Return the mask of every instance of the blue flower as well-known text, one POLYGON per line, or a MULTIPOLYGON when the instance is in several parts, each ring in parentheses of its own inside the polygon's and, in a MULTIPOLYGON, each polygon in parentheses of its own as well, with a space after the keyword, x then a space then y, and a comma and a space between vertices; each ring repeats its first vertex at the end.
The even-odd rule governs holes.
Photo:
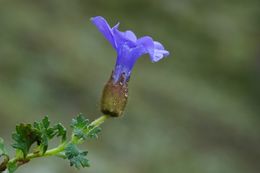
POLYGON ((123 77, 123 82, 127 82, 129 80, 131 72, 135 63, 136 63, 137 59, 143 55, 148 53, 152 62, 156 62, 169 55, 169 51, 165 50, 162 44, 156 41, 153 41, 152 37, 146 36, 142 37, 138 39, 134 33, 130 29, 124 32, 118 31, 119 23, 111 28, 105 19, 100 16, 91 18, 92 22, 110 43, 117 52, 117 58, 115 66, 112 77, 115 84, 123 77))
POLYGON ((156 62, 169 55, 169 51, 165 50, 162 44, 158 42, 153 40, 151 37, 147 36, 142 37, 138 39, 134 33, 129 30, 122 32, 118 30, 119 24, 118 24, 111 28, 105 19, 100 16, 91 18, 92 22, 110 43, 117 52, 117 58, 114 70, 113 71, 111 77, 106 84, 103 90, 101 101, 101 110, 104 114, 109 115, 112 117, 121 117, 126 106, 128 98, 128 82, 133 68, 138 58, 145 54, 149 54, 152 62, 156 62))

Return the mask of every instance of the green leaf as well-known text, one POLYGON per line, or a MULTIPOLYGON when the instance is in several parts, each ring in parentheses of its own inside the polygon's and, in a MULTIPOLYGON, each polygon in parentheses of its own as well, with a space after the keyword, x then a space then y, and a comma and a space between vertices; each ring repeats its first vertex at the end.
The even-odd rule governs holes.
POLYGON ((7 151, 4 144, 4 140, 0 137, 0 156, 3 155, 7 155, 7 151))
POLYGON ((14 173, 18 167, 16 163, 17 162, 9 162, 7 165, 8 173, 14 173))
POLYGON ((60 137, 61 137, 61 141, 63 142, 66 141, 67 136, 65 135, 67 135, 67 131, 65 127, 60 123, 59 123, 55 125, 54 128, 55 132, 55 136, 60 137))
MULTIPOLYGON (((50 122, 47 116, 46 116, 39 122, 34 122, 33 125, 29 124, 21 124, 16 126, 16 131, 13 135, 12 138, 13 138, 15 142, 12 146, 17 149, 18 149, 23 152, 23 157, 25 158, 29 151, 31 146, 34 142, 37 142, 38 147, 38 151, 40 151, 42 155, 43 154, 47 151, 48 147, 49 140, 53 138, 54 136, 61 137, 63 143, 66 139, 66 128, 61 124, 60 123, 55 125, 54 127, 50 127, 50 122)), ((1 149, 1 145, 0 143, 0 147, 1 149)), ((19 153, 19 151, 16 152, 19 153)))
POLYGON ((40 136, 39 132, 34 129, 31 125, 32 124, 20 124, 16 126, 16 132, 12 134, 12 137, 15 142, 16 143, 12 144, 13 147, 22 151, 23 153, 23 157, 25 158, 28 153, 31 146, 34 142, 40 143, 40 136))
POLYGON ((73 130, 73 134, 80 139, 85 139, 87 137, 85 133, 86 130, 88 126, 89 122, 89 120, 85 118, 82 114, 79 114, 77 117, 72 119, 72 121, 71 126, 73 130))
POLYGON ((82 114, 79 114, 77 117, 72 120, 71 127, 72 127, 74 136, 75 136, 80 139, 93 138, 97 138, 98 135, 97 135, 101 130, 101 128, 100 127, 96 127, 90 124, 89 120, 85 118, 82 114))
POLYGON ((69 144, 65 149, 65 155, 70 162, 70 166, 75 166, 78 170, 81 167, 89 167, 88 159, 86 157, 88 152, 86 151, 80 151, 75 144, 69 144))
POLYGON ((47 116, 45 116, 41 122, 34 122, 34 125, 33 125, 35 129, 40 135, 39 143, 43 154, 47 151, 48 147, 48 143, 49 139, 52 139, 55 135, 55 133, 54 128, 48 127, 50 126, 50 122, 47 116))
POLYGON ((87 136, 90 138, 98 138, 98 133, 102 132, 101 131, 101 128, 99 127, 97 127, 89 125, 88 128, 87 136))
POLYGON ((4 141, 1 137, 0 140, 0 156, 1 160, 0 167, 0 172, 4 171, 6 168, 6 166, 9 160, 9 155, 8 157, 7 153, 4 143, 4 141))

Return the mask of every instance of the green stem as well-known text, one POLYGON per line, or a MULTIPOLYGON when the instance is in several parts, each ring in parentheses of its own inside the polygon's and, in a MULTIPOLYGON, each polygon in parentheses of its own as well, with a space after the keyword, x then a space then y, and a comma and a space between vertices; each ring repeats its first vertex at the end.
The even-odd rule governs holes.
POLYGON ((97 127, 101 125, 103 123, 105 123, 103 122, 111 116, 108 115, 104 115, 95 120, 89 125, 91 125, 95 127, 97 127))
POLYGON ((61 144, 57 147, 49 150, 48 150, 42 155, 32 153, 28 154, 26 158, 29 159, 37 158, 38 157, 42 157, 53 156, 58 154, 63 151, 64 151, 64 150, 66 147, 68 143, 66 142, 61 144))

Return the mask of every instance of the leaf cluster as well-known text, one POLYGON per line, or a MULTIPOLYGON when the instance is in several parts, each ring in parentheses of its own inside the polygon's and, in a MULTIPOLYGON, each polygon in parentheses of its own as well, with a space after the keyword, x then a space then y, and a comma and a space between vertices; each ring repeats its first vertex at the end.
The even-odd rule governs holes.
POLYGON ((49 155, 58 156, 69 160, 71 166, 74 166, 79 169, 81 167, 89 167, 89 161, 86 157, 88 152, 80 150, 77 145, 83 141, 87 139, 93 138, 97 138, 98 134, 101 130, 96 123, 92 123, 81 114, 79 114, 76 118, 72 119, 71 125, 72 131, 71 139, 67 141, 67 131, 65 127, 60 123, 53 125, 52 126, 49 119, 46 115, 41 121, 37 121, 31 124, 26 124, 22 123, 17 125, 15 131, 12 135, 12 139, 14 140, 12 147, 16 149, 16 154, 15 159, 9 160, 9 156, 7 155, 3 140, 4 139, 0 138, 0 157, 4 157, 4 162, 0 164, 0 172, 7 168, 10 173, 13 173, 19 166, 28 162, 32 158, 44 156, 45 153, 49 155), (55 137, 60 137, 60 143, 55 149, 48 150, 49 145, 49 141, 55 137), (31 147, 35 145, 37 146, 33 148, 31 147), (32 149, 33 153, 29 153, 32 149))
POLYGON ((86 140, 88 138, 97 138, 98 136, 98 134, 101 130, 101 128, 96 126, 92 125, 89 120, 85 118, 82 114, 79 114, 76 118, 72 119, 71 127, 73 130, 73 135, 79 139, 82 140, 86 140))
POLYGON ((23 155, 23 158, 26 158, 27 155, 30 150, 31 146, 35 143, 37 144, 37 148, 35 152, 40 152, 38 153, 43 154, 47 151, 48 147, 49 140, 53 139, 56 135, 56 137, 61 137, 62 142, 66 140, 66 128, 60 124, 60 123, 53 126, 50 126, 50 122, 47 116, 46 116, 39 122, 35 122, 32 124, 24 124, 22 123, 16 126, 16 130, 13 134, 12 137, 15 142, 11 146, 18 150, 18 152, 21 151, 23 155))
POLYGON ((82 151, 75 145, 89 138, 96 138, 98 137, 98 133, 102 130, 101 129, 100 127, 97 127, 91 124, 89 120, 85 118, 82 114, 79 114, 76 118, 72 119, 71 127, 72 129, 72 136, 74 137, 71 142, 65 149, 65 154, 66 158, 70 161, 70 165, 73 166, 74 166, 79 169, 81 167, 89 167, 89 162, 87 158, 86 157, 88 152, 86 151, 82 151))

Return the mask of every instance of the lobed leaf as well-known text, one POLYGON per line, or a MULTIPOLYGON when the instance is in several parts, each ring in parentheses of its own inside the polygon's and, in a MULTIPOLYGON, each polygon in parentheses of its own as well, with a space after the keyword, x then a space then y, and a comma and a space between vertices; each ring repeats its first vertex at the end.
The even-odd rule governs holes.
POLYGON ((34 122, 33 126, 40 136, 38 144, 40 144, 40 148, 41 148, 43 154, 47 151, 48 147, 49 138, 50 139, 51 139, 55 136, 55 132, 54 128, 48 127, 50 126, 50 122, 47 116, 45 116, 41 122, 34 122))
POLYGON ((85 131, 88 127, 89 123, 89 120, 85 118, 82 114, 79 114, 77 117, 72 119, 71 128, 72 126, 74 136, 78 137, 80 139, 86 139, 87 135, 86 137, 85 131))
POLYGON ((11 173, 15 172, 18 167, 16 163, 14 162, 9 162, 7 165, 8 173, 11 173))
POLYGON ((101 128, 100 127, 96 127, 91 125, 88 126, 87 136, 90 138, 98 138, 98 133, 102 132, 101 131, 101 128))
POLYGON ((90 124, 89 120, 85 118, 82 114, 79 114, 77 117, 72 120, 71 126, 73 130, 73 135, 80 139, 86 140, 84 139, 89 138, 97 138, 98 134, 101 130, 101 128, 100 127, 96 127, 90 124))
POLYGON ((4 140, 0 137, 0 156, 5 155, 7 155, 7 151, 4 144, 4 140))
POLYGON ((89 167, 89 162, 87 158, 86 157, 88 152, 86 151, 80 151, 76 145, 71 143, 71 144, 68 145, 65 150, 65 155, 70 162, 71 167, 72 166, 75 166, 78 170, 81 167, 89 167))
POLYGON ((33 128, 31 124, 20 124, 16 126, 16 133, 15 131, 12 135, 12 138, 15 142, 12 146, 17 149, 22 151, 23 153, 23 157, 25 158, 28 153, 31 146, 34 142, 40 143, 40 135, 38 131, 33 128))
POLYGON ((60 137, 61 137, 61 141, 63 142, 66 141, 67 137, 67 131, 65 127, 60 123, 59 123, 55 125, 54 128, 55 132, 55 136, 60 137))
MULTIPOLYGON (((25 158, 29 151, 32 144, 36 142, 38 146, 39 151, 43 154, 47 151, 48 147, 49 140, 53 139, 55 136, 63 138, 61 140, 63 143, 66 139, 67 131, 66 133, 66 128, 60 123, 59 123, 52 127, 50 127, 50 123, 49 119, 46 115, 40 122, 34 122, 33 125, 29 124, 21 124, 16 126, 16 131, 17 132, 13 133, 12 137, 15 142, 12 146, 17 149, 23 152, 23 157, 25 158)), ((1 149, 1 145, 0 143, 0 147, 1 149)), ((19 151, 16 152, 19 153, 19 151)))

